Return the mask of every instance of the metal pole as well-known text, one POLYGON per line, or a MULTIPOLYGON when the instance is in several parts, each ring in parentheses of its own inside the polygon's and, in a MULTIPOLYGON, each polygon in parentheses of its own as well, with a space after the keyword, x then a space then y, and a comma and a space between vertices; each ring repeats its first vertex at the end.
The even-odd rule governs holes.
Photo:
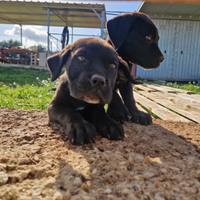
POLYGON ((102 10, 101 24, 101 37, 103 40, 103 36, 104 24, 105 14, 105 10, 102 10))
POLYGON ((73 42, 73 27, 71 27, 72 28, 71 41, 71 45, 73 42))
POLYGON ((23 45, 22 42, 22 24, 20 24, 20 34, 21 46, 23 45))
POLYGON ((48 21, 47 34, 47 57, 49 57, 49 23, 50 13, 50 9, 48 9, 48 21))

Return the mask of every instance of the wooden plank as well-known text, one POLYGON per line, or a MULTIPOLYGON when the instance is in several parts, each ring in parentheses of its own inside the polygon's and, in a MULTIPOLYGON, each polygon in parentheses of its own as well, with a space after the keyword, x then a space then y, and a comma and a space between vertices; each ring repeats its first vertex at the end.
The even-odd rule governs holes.
POLYGON ((200 99, 200 95, 196 94, 192 94, 190 95, 179 93, 181 96, 185 96, 190 97, 194 99, 199 101, 200 99))
POLYGON ((156 86, 160 86, 160 88, 163 88, 167 90, 167 88, 170 92, 170 90, 175 91, 182 93, 189 94, 195 94, 195 92, 191 91, 189 91, 181 89, 170 87, 161 85, 153 84, 156 86))
POLYGON ((149 88, 155 89, 166 93, 178 93, 176 91, 165 88, 164 88, 159 85, 145 85, 149 88))
POLYGON ((143 85, 135 85, 133 86, 137 89, 135 90, 143 90, 147 92, 156 92, 157 90, 149 88, 143 85))
POLYGON ((166 98, 167 95, 166 95, 162 93, 161 94, 157 93, 149 93, 141 91, 138 91, 138 93, 151 99, 157 103, 158 103, 184 116, 185 116, 190 119, 196 122, 200 123, 200 112, 197 110, 196 110, 189 108, 181 103, 180 100, 178 103, 174 103, 166 98))
POLYGON ((199 106, 200 109, 200 95, 193 97, 194 96, 178 93, 176 94, 168 94, 169 97, 167 98, 173 98, 178 100, 182 100, 188 103, 189 104, 193 104, 195 106, 199 106), (199 96, 199 98, 197 97, 199 96))
MULTIPOLYGON (((161 3, 173 3, 188 4, 200 4, 200 1, 198 0, 161 0, 163 1, 159 0, 145 0, 145 2, 161 3)), ((142 1, 140 0, 108 0, 111 1, 142 1)), ((108 1, 106 0, 98 0, 101 1, 108 1)), ((84 1, 89 1, 87 0, 81 0, 84 1)), ((95 0, 90 0, 93 1, 97 1, 95 0)))
MULTIPOLYGON (((146 113, 148 112, 144 109, 136 102, 136 105, 139 110, 145 112, 146 113)), ((153 115, 152 118, 154 118, 153 115)))
POLYGON ((191 121, 181 116, 176 114, 173 112, 165 108, 150 100, 144 97, 138 93, 136 92, 134 92, 135 100, 140 103, 148 109, 159 117, 164 120, 170 120, 177 121, 188 122, 191 121))
MULTIPOLYGON (((171 92, 173 93, 168 93, 168 94, 170 98, 170 95, 175 98, 175 97, 179 99, 187 100, 193 103, 200 103, 200 95, 192 94, 194 95, 189 95, 181 93, 171 92)), ((137 89, 135 90, 143 90, 147 92, 155 92, 157 91, 158 93, 158 90, 147 87, 151 85, 144 84, 146 85, 141 85, 133 86, 137 89)), ((157 88, 156 86, 156 88, 160 90, 160 88, 157 88)), ((165 93, 169 90, 164 90, 166 91, 165 93)), ((164 92, 163 89, 162 92, 164 92)))

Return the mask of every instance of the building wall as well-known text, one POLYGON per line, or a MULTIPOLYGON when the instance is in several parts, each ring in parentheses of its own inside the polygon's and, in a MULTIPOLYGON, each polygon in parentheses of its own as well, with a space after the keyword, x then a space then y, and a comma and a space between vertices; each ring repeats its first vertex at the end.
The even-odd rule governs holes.
POLYGON ((154 19, 153 21, 156 25, 158 27, 160 38, 159 42, 159 46, 165 58, 165 60, 158 69, 146 70, 143 69, 139 66, 137 66, 136 75, 143 78, 154 79, 158 79, 172 81, 187 81, 200 80, 200 21, 194 21, 172 20, 159 20, 154 19))

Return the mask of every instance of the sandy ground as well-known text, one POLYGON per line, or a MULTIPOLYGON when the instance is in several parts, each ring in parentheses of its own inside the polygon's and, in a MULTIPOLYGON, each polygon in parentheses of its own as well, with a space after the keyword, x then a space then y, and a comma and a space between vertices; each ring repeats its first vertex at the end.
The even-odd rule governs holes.
POLYGON ((126 135, 124 141, 110 141, 97 135, 96 143, 92 145, 76 146, 71 145, 65 136, 63 128, 59 125, 54 123, 47 127, 48 117, 46 111, 31 110, 27 111, 14 109, 0 108, 0 199, 5 200, 39 200, 43 199, 56 200, 68 199, 75 200, 82 200, 105 199, 111 200, 120 199, 127 200, 131 199, 136 200, 140 199, 145 200, 153 199, 158 200, 189 200, 200 200, 200 125, 193 123, 185 123, 155 120, 153 124, 149 126, 143 126, 132 123, 127 123, 124 127, 126 135))

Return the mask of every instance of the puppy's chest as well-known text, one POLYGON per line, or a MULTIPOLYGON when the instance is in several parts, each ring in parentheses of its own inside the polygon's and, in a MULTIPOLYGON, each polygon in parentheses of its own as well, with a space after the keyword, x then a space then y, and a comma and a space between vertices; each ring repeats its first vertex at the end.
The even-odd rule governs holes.
POLYGON ((75 109, 77 111, 83 111, 85 108, 85 106, 80 106, 75 109))

